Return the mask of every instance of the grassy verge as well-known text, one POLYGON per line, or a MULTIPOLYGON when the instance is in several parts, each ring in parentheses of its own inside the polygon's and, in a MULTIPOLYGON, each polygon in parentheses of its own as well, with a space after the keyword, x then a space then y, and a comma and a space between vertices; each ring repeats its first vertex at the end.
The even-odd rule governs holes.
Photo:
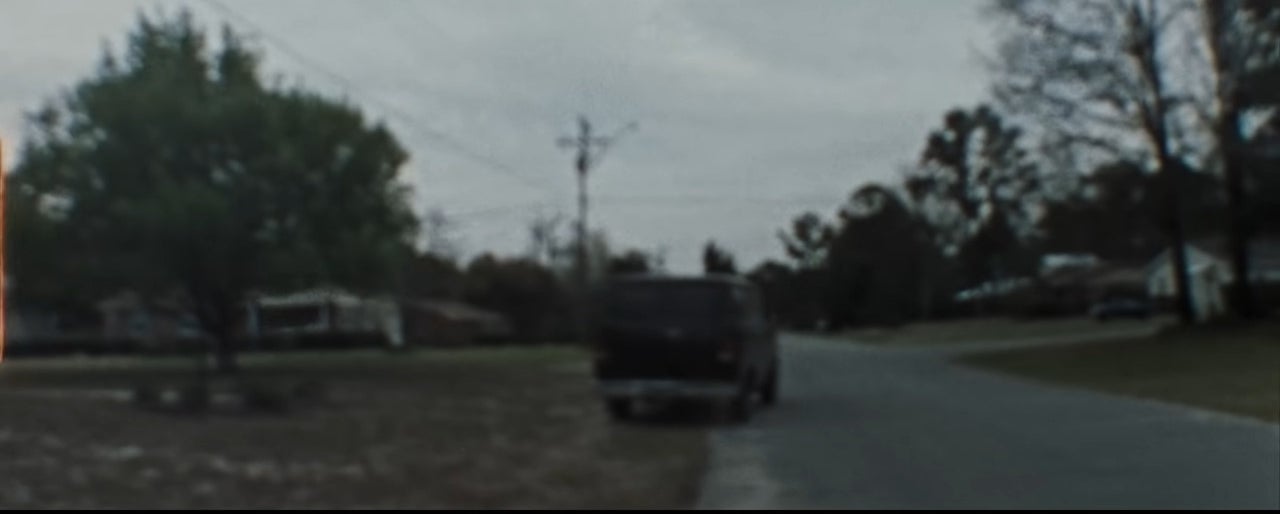
POLYGON ((1006 318, 979 318, 917 323, 895 328, 872 328, 847 331, 841 334, 843 338, 862 343, 881 345, 895 345, 908 346, 961 343, 993 342, 1020 339, 1046 337, 1068 334, 1077 335, 1110 333, 1144 326, 1164 320, 1142 321, 1119 320, 1104 323, 1088 318, 1072 318, 1037 320, 1022 320, 1006 318))
POLYGON ((193 365, 189 359, 12 360, 0 365, 0 475, 7 482, 0 490, 0 508, 680 508, 692 505, 706 458, 705 435, 701 427, 617 425, 607 420, 591 387, 581 351, 565 348, 515 348, 406 353, 346 352, 245 356, 245 376, 263 380, 322 380, 332 392, 329 404, 278 415, 185 417, 141 411, 131 405, 87 393, 128 387, 141 382, 187 380, 193 365))
POLYGON ((1280 423, 1280 324, 1273 322, 1246 327, 1219 328, 1209 327, 1170 330, 1154 337, 1047 348, 1026 349, 969 356, 964 361, 975 366, 1035 379, 1079 386, 1102 391, 1179 403, 1280 423))

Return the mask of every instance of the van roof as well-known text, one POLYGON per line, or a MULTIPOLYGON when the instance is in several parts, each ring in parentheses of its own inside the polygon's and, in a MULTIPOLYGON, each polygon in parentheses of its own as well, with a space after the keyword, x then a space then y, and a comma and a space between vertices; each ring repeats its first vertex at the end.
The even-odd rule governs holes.
POLYGON ((754 284, 745 278, 738 275, 728 274, 686 275, 644 274, 636 274, 610 278, 611 283, 621 284, 634 283, 710 283, 752 287, 754 284))

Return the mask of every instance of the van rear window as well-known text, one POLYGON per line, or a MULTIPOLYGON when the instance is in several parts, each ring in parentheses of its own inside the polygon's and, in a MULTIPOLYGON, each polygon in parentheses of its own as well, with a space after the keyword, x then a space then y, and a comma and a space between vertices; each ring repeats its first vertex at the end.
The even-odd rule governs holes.
POLYGON ((709 320, 733 315, 738 312, 741 300, 732 288, 717 284, 691 283, 637 283, 617 286, 607 295, 606 313, 610 319, 622 321, 709 320))

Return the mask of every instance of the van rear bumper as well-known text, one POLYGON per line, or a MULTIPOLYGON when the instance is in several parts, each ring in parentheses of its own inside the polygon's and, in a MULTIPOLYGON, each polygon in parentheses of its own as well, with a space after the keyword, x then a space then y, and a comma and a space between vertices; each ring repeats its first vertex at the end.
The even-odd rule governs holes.
POLYGON ((738 385, 732 382, 659 379, 623 379, 621 380, 601 380, 598 386, 601 393, 607 398, 667 398, 730 399, 738 395, 738 385))

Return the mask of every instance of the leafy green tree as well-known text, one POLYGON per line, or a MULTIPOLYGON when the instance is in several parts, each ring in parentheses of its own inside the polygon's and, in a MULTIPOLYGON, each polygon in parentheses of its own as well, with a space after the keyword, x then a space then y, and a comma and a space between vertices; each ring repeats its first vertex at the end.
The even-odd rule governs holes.
POLYGON ((774 260, 766 260, 747 272, 746 277, 760 288, 767 310, 774 319, 787 326, 800 326, 804 324, 802 320, 803 316, 799 309, 800 306, 796 300, 798 294, 794 270, 785 264, 774 260))
POLYGON ((779 230, 778 235, 786 253, 793 263, 793 272, 786 282, 790 300, 794 302, 796 317, 792 324, 804 327, 815 327, 826 318, 827 291, 829 287, 826 275, 828 251, 835 231, 819 214, 812 212, 805 212, 792 219, 788 230, 779 230))
POLYGON ((1001 116, 988 106, 982 105, 970 111, 955 109, 946 114, 941 128, 931 133, 920 160, 920 168, 906 177, 906 188, 915 204, 923 207, 924 213, 936 228, 943 250, 951 255, 958 255, 965 266, 965 281, 973 284, 1027 271, 1023 255, 1024 234, 1028 234, 1032 224, 1030 210, 1042 186, 1037 167, 1020 144, 1022 130, 1005 122, 1001 116))
POLYGON ((929 226, 912 211, 899 193, 880 184, 869 184, 855 191, 840 212, 840 223, 831 242, 827 265, 827 304, 831 323, 836 326, 870 323, 894 325, 930 315, 934 306, 944 299, 948 289, 938 280, 945 274, 944 257, 930 239, 929 226))
POLYGON ((713 241, 708 241, 704 248, 703 257, 704 272, 708 274, 737 274, 737 269, 736 264, 733 256, 726 250, 720 247, 713 241))
POLYGON ((523 341, 534 342, 567 336, 571 321, 571 298, 569 289, 551 270, 528 258, 501 259, 490 254, 484 254, 471 261, 466 270, 465 300, 476 305, 501 313, 510 321, 516 336, 523 341))
POLYGON ((466 280, 465 273, 451 259, 431 253, 421 253, 414 256, 409 263, 405 272, 404 281, 405 295, 414 298, 422 298, 452 300, 460 299, 465 292, 466 280))
POLYGON ((384 126, 368 122, 357 108, 301 90, 279 90, 264 85, 257 70, 260 57, 229 30, 224 30, 218 51, 209 51, 205 34, 186 11, 173 17, 154 19, 141 15, 121 56, 106 52, 95 72, 31 117, 31 132, 9 184, 15 225, 11 247, 22 249, 12 265, 20 287, 33 295, 86 297, 127 287, 152 294, 180 291, 204 329, 215 338, 218 368, 227 372, 236 369, 234 338, 248 292, 330 283, 365 292, 391 291, 413 240, 417 222, 407 203, 408 190, 396 177, 408 154, 384 126))
POLYGON ((608 263, 607 270, 610 275, 642 274, 654 272, 661 268, 661 260, 659 256, 635 249, 630 249, 618 255, 611 256, 608 263))

